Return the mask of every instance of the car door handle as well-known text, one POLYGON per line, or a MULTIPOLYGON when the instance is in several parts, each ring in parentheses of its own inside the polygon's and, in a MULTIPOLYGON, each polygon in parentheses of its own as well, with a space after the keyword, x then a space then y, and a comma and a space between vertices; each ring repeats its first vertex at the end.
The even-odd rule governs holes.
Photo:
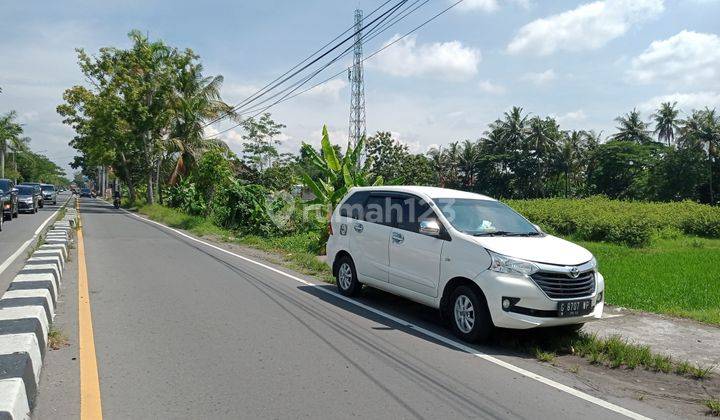
POLYGON ((404 242, 404 237, 402 234, 394 232, 392 235, 392 239, 395 243, 399 244, 404 242))
POLYGON ((362 233, 364 228, 362 224, 358 223, 354 224, 354 230, 359 233, 362 233))

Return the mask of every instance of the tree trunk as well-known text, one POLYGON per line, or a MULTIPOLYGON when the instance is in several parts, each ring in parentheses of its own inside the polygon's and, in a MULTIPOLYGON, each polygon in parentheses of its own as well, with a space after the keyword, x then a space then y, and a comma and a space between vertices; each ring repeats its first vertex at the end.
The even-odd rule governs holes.
POLYGON ((152 168, 149 169, 147 176, 147 183, 146 200, 148 205, 150 205, 154 204, 154 195, 153 186, 154 176, 152 168))
POLYGON ((123 152, 120 152, 122 163, 122 171, 124 175, 125 181, 128 187, 128 191, 130 203, 135 203, 136 199, 137 199, 135 187, 127 165, 127 160, 123 152))
POLYGON ((0 140, 0 178, 4 178, 5 176, 5 151, 6 141, 4 140, 0 140))
POLYGON ((161 167, 162 163, 162 158, 158 160, 155 177, 155 182, 158 196, 159 204, 163 205, 163 201, 162 190, 160 184, 161 167))
POLYGON ((715 201, 714 202, 713 180, 713 160, 712 155, 710 152, 710 147, 709 150, 708 156, 709 162, 709 191, 710 205, 714 205, 715 201))

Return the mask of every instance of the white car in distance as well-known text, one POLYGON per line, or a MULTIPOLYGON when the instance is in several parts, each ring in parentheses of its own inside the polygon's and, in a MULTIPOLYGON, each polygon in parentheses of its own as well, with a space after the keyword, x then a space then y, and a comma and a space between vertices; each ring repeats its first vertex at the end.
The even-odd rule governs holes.
POLYGON ((438 309, 460 339, 472 342, 485 340, 494 327, 517 329, 556 326, 580 327, 585 322, 601 318, 603 308, 604 280, 591 253, 578 245, 545 233, 505 204, 483 195, 442 188, 410 186, 352 188, 331 215, 327 257, 341 294, 348 296, 356 295, 364 285, 380 289, 438 309))

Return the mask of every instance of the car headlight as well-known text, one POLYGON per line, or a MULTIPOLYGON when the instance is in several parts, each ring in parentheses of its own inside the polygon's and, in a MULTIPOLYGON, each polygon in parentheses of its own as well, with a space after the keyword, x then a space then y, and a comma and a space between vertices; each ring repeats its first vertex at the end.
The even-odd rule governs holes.
POLYGON ((598 263, 595 257, 593 257, 590 261, 591 268, 595 271, 599 270, 598 269, 598 263))
POLYGON ((502 273, 515 273, 529 276, 539 271, 539 267, 531 262, 514 258, 487 250, 491 258, 490 270, 502 273))

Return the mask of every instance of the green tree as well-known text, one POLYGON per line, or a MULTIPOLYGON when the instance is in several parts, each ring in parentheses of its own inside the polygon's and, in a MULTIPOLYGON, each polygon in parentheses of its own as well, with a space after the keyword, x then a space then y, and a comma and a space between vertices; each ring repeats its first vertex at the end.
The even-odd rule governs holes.
POLYGON ((244 119, 241 125, 245 132, 242 137, 244 141, 243 148, 243 156, 246 163, 252 168, 261 172, 270 166, 279 156, 277 147, 281 142, 275 138, 280 134, 285 125, 275 122, 269 113, 265 113, 258 119, 251 117, 244 119))
POLYGON ((693 111, 689 118, 681 122, 679 142, 681 147, 686 148, 700 147, 706 152, 707 160, 706 167, 708 183, 708 195, 710 204, 715 204, 714 184, 715 172, 718 172, 718 149, 720 146, 720 118, 716 113, 715 109, 706 108, 705 110, 697 110, 693 111))
POLYGON ((615 128, 619 131, 611 137, 613 140, 634 142, 638 144, 646 144, 652 142, 652 140, 648 124, 642 120, 640 112, 634 109, 626 115, 616 118, 615 120, 619 125, 615 128))
POLYGON ((669 147, 672 144, 675 138, 675 134, 679 127, 679 118, 678 120, 679 110, 676 108, 677 102, 666 102, 661 104, 660 108, 652 115, 655 123, 655 127, 654 134, 657 134, 659 142, 666 142, 669 147))
POLYGON ((649 144, 638 144, 637 142, 613 140, 598 146, 594 153, 595 168, 588 175, 589 193, 594 194, 604 194, 611 198, 630 199, 642 199, 646 197, 646 188, 649 169, 659 162, 664 146, 657 143, 649 144))
POLYGON ((14 111, 10 111, 0 117, 0 178, 5 178, 5 160, 8 152, 12 151, 14 157, 18 152, 25 151, 27 148, 28 138, 22 136, 23 132, 23 128, 22 125, 16 122, 17 113, 14 111))
POLYGON ((206 139, 204 131, 207 122, 223 116, 236 117, 233 107, 222 101, 220 93, 220 88, 224 80, 222 76, 206 77, 202 74, 203 68, 200 63, 192 63, 181 68, 177 77, 175 91, 171 101, 172 107, 171 127, 168 151, 174 158, 175 162, 169 181, 169 185, 175 185, 180 177, 188 173, 204 151, 214 147, 227 148, 225 143, 216 139, 206 139))

